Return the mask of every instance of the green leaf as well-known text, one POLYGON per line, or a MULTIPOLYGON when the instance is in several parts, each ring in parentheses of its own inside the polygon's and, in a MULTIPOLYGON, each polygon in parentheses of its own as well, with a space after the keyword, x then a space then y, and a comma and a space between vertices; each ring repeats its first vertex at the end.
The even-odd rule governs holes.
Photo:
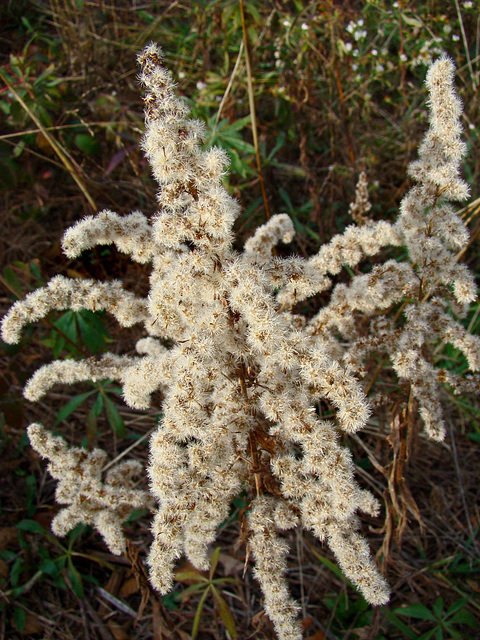
POLYGON ((448 625, 455 624, 465 624, 473 628, 477 628, 477 619, 468 611, 466 610, 456 611, 448 621, 448 625))
POLYGON ((418 640, 418 635, 392 613, 387 608, 386 615, 389 621, 404 634, 404 636, 410 640, 418 640))
POLYGON ((54 75, 55 71, 55 66, 52 62, 33 82, 33 86, 45 84, 45 81, 49 79, 52 81, 48 83, 48 87, 54 86, 59 83, 60 79, 52 80, 52 76, 54 75))
POLYGON ((33 533, 38 533, 43 534, 48 533, 44 527, 34 520, 29 519, 25 519, 17 523, 16 527, 21 530, 33 533))
POLYGON ((286 136, 284 131, 282 131, 278 137, 277 141, 273 148, 270 152, 267 157, 267 162, 271 162, 271 161, 274 157, 277 151, 284 145, 285 139, 286 136))
POLYGON ((208 582, 208 580, 203 574, 192 571, 179 571, 175 573, 175 579, 178 581, 188 581, 193 580, 205 582, 208 582))
POLYGON ((178 609, 177 601, 178 597, 178 593, 170 593, 162 597, 162 601, 165 606, 169 609, 174 610, 178 609))
POLYGON ((87 348, 93 353, 97 353, 105 344, 105 336, 107 333, 101 323, 92 312, 91 315, 87 315, 85 311, 81 311, 77 316, 78 325, 80 330, 83 341, 87 348))
POLYGON ((232 584, 238 584, 238 580, 228 577, 220 577, 222 578, 217 578, 211 581, 211 584, 217 585, 232 584))
POLYGON ((22 556, 19 556, 14 562, 10 571, 10 583, 13 588, 17 587, 19 583, 21 575, 25 567, 25 564, 22 556))
POLYGON ((19 158, 24 151, 26 146, 26 144, 25 140, 20 140, 15 146, 13 150, 13 155, 15 158, 19 158))
MULTIPOLYGON (((8 188, 14 188, 17 184, 20 173, 20 169, 18 164, 12 158, 4 156, 3 154, 0 154, 0 186, 8 188)), ((0 107, 4 112, 5 110, 2 103, 0 101, 0 107)))
POLYGON ((222 597, 215 587, 212 587, 212 591, 214 598, 214 602, 217 610, 231 638, 236 639, 237 635, 235 623, 233 616, 229 607, 226 601, 222 597))
POLYGON ((63 420, 64 420, 76 410, 88 397, 92 395, 95 391, 94 390, 78 395, 73 398, 58 412, 55 424, 57 424, 63 420))
POLYGON ((123 420, 119 414, 117 409, 110 399, 106 396, 104 397, 105 407, 106 411, 108 420, 113 430, 119 438, 125 438, 125 425, 123 420))
POLYGON ((104 404, 104 394, 100 392, 99 392, 90 413, 91 413, 93 418, 98 418, 102 411, 104 404))
POLYGON ((198 604, 194 619, 192 630, 192 640, 195 640, 198 634, 201 619, 205 602, 209 592, 208 587, 204 592, 198 604))
POLYGON ((281 187, 280 187, 278 191, 279 195, 285 204, 286 204, 289 211, 293 211, 293 205, 291 201, 290 197, 286 190, 281 187))
POLYGON ((88 526, 84 524, 80 523, 73 528, 68 534, 69 544, 69 549, 71 549, 76 540, 77 540, 88 530, 88 526))
POLYGON ((416 618, 425 620, 436 621, 437 619, 423 604, 419 603, 414 604, 409 606, 399 608, 394 610, 394 614, 404 615, 416 618))
POLYGON ((42 283, 44 282, 38 265, 36 261, 32 260, 29 264, 29 268, 31 272, 38 281, 42 283))
POLYGON ((307 226, 305 226, 304 229, 306 233, 312 237, 315 241, 319 243, 320 241, 320 236, 315 232, 307 226))
POLYGON ((133 509, 128 517, 126 521, 126 523, 132 523, 150 513, 148 509, 143 509, 139 508, 137 509, 133 509))
POLYGON ((203 582, 197 582, 196 584, 192 585, 191 585, 185 589, 179 594, 178 594, 182 600, 188 598, 191 594, 196 593, 207 588, 208 590, 208 584, 203 582))
POLYGON ((92 441, 94 439, 97 429, 97 424, 99 415, 100 415, 104 405, 104 397, 103 393, 99 392, 97 396, 94 404, 91 408, 87 417, 87 433, 88 431, 87 442, 89 437, 92 441))
POLYGON ((251 120, 250 114, 244 117, 239 119, 232 123, 227 120, 222 120, 219 124, 222 128, 223 131, 227 132, 238 132, 250 124, 251 120))
POLYGON ((210 559, 210 568, 209 572, 210 580, 212 580, 214 574, 217 566, 221 549, 220 545, 216 547, 210 559))
POLYGON ((237 638, 237 630, 235 626, 235 621, 229 606, 222 597, 215 587, 212 587, 212 590, 215 606, 226 629, 230 635, 230 637, 234 639, 237 638))
POLYGON ((68 569, 68 576, 73 590, 75 594, 78 598, 83 598, 84 596, 83 582, 80 574, 73 564, 71 559, 69 556, 68 569))
POLYGON ((3 272, 4 278, 8 285, 11 291, 19 298, 23 298, 24 294, 24 289, 19 280, 17 276, 11 267, 6 267, 3 272))
POLYGON ((28 32, 29 33, 34 33, 34 30, 29 21, 25 16, 22 16, 21 19, 22 24, 24 25, 28 32))
POLYGON ((39 570, 46 574, 54 576, 58 574, 59 570, 59 568, 55 562, 53 560, 49 559, 44 559, 41 563, 39 567, 39 570))
MULTIPOLYGON (((345 582, 345 577, 341 570, 337 565, 321 555, 314 548, 309 545, 310 549, 317 559, 325 566, 336 576, 341 579, 342 583, 345 582)), ((349 581, 350 585, 352 583, 349 581)))
POLYGON ((69 309, 56 321, 53 324, 66 336, 74 343, 76 343, 78 338, 77 323, 77 314, 69 309))
POLYGON ((80 150, 86 154, 92 156, 97 155, 100 151, 100 146, 97 140, 93 137, 87 134, 77 134, 74 139, 75 143, 80 150))
POLYGON ((34 475, 29 475, 26 479, 26 488, 25 492, 26 494, 27 512, 27 516, 31 517, 35 514, 36 510, 36 479, 34 475))
POLYGON ((36 101, 32 102, 25 100, 30 108, 45 127, 53 127, 53 122, 52 117, 47 109, 36 101))
POLYGON ((255 147, 251 144, 239 137, 235 136, 222 136, 219 141, 222 146, 225 146, 227 151, 235 149, 244 153, 245 154, 255 154, 255 147))
POLYGON ((443 610, 443 599, 441 598, 437 598, 432 608, 433 608, 433 612, 434 612, 437 619, 440 620, 442 616, 443 610))
POLYGON ((13 620, 17 630, 21 632, 24 629, 26 620, 26 614, 24 610, 18 607, 14 608, 13 616, 13 620))

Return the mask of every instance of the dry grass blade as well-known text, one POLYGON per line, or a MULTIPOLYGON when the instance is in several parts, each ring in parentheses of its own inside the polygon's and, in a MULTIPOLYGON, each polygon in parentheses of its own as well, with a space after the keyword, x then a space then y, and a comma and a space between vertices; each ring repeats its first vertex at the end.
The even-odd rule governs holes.
POLYGON ((231 89, 233 82, 238 70, 243 52, 244 46, 244 42, 242 40, 234 67, 229 79, 227 86, 219 106, 216 117, 212 133, 212 137, 214 136, 222 111, 231 89))

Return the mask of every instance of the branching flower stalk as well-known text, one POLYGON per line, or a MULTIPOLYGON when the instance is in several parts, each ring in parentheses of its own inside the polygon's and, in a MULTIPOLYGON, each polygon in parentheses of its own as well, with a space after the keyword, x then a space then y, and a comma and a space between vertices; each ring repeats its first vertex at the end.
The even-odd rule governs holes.
POLYGON ((124 328, 142 322, 147 336, 137 342, 135 356, 109 353, 98 359, 55 361, 40 368, 26 385, 25 397, 38 401, 56 384, 113 378, 122 385, 125 403, 138 410, 149 408, 153 392, 161 391, 163 417, 151 438, 149 463, 150 493, 136 489, 134 479, 141 471, 134 461, 114 465, 103 478, 106 453, 72 448, 37 424, 28 427, 31 445, 50 462, 50 473, 59 480, 57 500, 65 505, 52 523, 59 536, 83 521, 98 529, 112 553, 121 553, 126 546, 121 526, 132 509, 147 505, 155 511, 152 527, 154 539, 148 558, 152 585, 164 595, 173 587, 175 563, 183 553, 200 571, 209 568, 209 549, 235 495, 247 488, 252 496, 247 515, 250 546, 267 611, 281 640, 298 640, 303 636, 297 617, 299 608, 289 595, 286 580, 288 545, 282 533, 301 525, 329 545, 344 573, 374 606, 388 602, 389 588, 376 568, 364 538, 359 533, 359 512, 376 516, 380 507, 374 496, 356 484, 351 452, 340 444, 340 435, 358 432, 371 414, 360 380, 365 358, 372 350, 387 353, 399 378, 409 380, 428 434, 439 441, 444 434, 440 403, 440 383, 445 380, 461 391, 462 381, 435 369, 426 345, 441 339, 463 350, 472 371, 479 370, 480 345, 446 309, 447 305, 461 316, 477 294, 469 269, 455 261, 455 252, 466 245, 469 233, 447 200, 463 200, 469 192, 458 171, 466 147, 460 139, 460 105, 453 88, 454 65, 445 57, 431 66, 427 79, 431 111, 430 128, 420 148, 420 159, 409 166, 416 184, 405 197, 397 223, 370 221, 366 177, 362 175, 351 212, 358 224, 350 226, 308 259, 279 257, 272 250, 278 242, 291 242, 295 232, 288 214, 275 215, 246 242, 243 254, 232 250, 232 228, 240 207, 221 184, 229 156, 220 148, 200 149, 206 133, 203 123, 189 118, 189 107, 176 95, 171 73, 163 67, 161 50, 151 43, 139 57, 145 100, 146 129, 142 145, 158 184, 158 213, 150 223, 139 211, 122 217, 108 210, 82 220, 63 235, 63 252, 71 259, 99 244, 113 244, 133 260, 151 266, 150 291, 145 299, 128 292, 121 283, 57 277, 13 306, 1 325, 5 342, 18 343, 24 324, 40 319, 53 310, 107 310, 124 328), (390 245, 407 247, 410 262, 389 260, 345 284, 334 285, 329 303, 310 320, 292 311, 294 304, 332 287, 332 278, 346 265, 352 267, 390 245), (357 317, 373 316, 369 335, 358 335, 357 317), (331 406, 333 419, 321 419, 316 409, 319 400, 331 406), (403 323, 394 322, 391 310, 403 302, 403 323))

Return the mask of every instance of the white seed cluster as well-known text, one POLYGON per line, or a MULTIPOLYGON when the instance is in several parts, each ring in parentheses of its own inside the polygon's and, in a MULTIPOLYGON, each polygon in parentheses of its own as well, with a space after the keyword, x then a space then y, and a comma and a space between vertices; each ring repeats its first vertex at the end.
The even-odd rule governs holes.
MULTIPOLYGON (((135 489, 131 480, 139 471, 137 463, 121 463, 102 477, 105 453, 71 448, 36 424, 28 429, 33 448, 50 460, 50 473, 59 480, 57 499, 68 506, 54 520, 54 530, 61 535, 81 521, 97 527, 114 554, 125 548, 121 525, 131 509, 157 501, 152 528, 154 538, 148 559, 152 584, 163 594, 172 588, 175 562, 183 553, 201 571, 209 566, 208 548, 228 513, 233 496, 248 488, 253 496, 247 514, 255 573, 263 589, 266 609, 281 640, 301 639, 297 605, 290 599, 285 577, 288 546, 280 532, 302 525, 330 546, 342 569, 370 603, 378 605, 389 601, 389 587, 376 569, 365 540, 359 535, 359 511, 375 516, 380 506, 371 494, 357 486, 350 451, 340 444, 340 432, 354 433, 364 426, 371 412, 356 373, 361 373, 365 357, 373 350, 387 352, 398 376, 410 381, 429 435, 442 438, 439 373, 425 355, 432 340, 446 340, 463 351, 473 372, 480 367, 480 344, 446 310, 446 286, 452 286, 457 307, 463 307, 477 295, 470 272, 456 261, 454 251, 465 246, 469 234, 447 200, 465 198, 468 190, 459 177, 459 163, 466 150, 460 139, 460 106, 453 89, 453 64, 445 57, 431 67, 426 83, 430 92, 431 127, 409 172, 419 182, 404 199, 397 223, 370 221, 366 177, 362 175, 351 211, 359 224, 350 226, 309 259, 276 257, 272 248, 280 241, 291 242, 295 231, 288 215, 276 215, 256 231, 241 255, 232 249, 232 227, 240 208, 221 184, 228 158, 220 148, 203 151, 204 125, 189 118, 189 107, 175 95, 175 85, 154 43, 139 56, 145 99, 146 129, 142 144, 159 186, 157 214, 150 223, 139 211, 123 217, 107 210, 77 223, 63 237, 63 250, 70 259, 98 244, 114 244, 135 261, 151 265, 150 292, 144 300, 126 291, 119 282, 104 283, 58 277, 14 305, 2 323, 4 341, 18 342, 23 325, 46 316, 52 309, 106 309, 125 327, 142 322, 147 336, 137 343, 137 356, 107 354, 98 359, 56 361, 41 368, 26 385, 25 396, 39 400, 54 384, 115 378, 122 385, 125 402, 136 409, 148 408, 153 391, 163 392, 163 417, 151 439, 149 464, 150 494, 135 489), (331 276, 390 245, 407 247, 411 262, 388 261, 333 288, 329 303, 309 320, 291 310, 294 304, 332 286, 331 276), (356 316, 374 316, 368 337, 357 335, 356 316), (407 300, 401 327, 387 317, 393 306, 407 300), (319 400, 331 406, 332 419, 320 419, 317 409, 319 400)), ((451 374, 442 377, 457 390, 466 387, 451 374)))
POLYGON ((63 439, 48 432, 42 425, 34 423, 28 429, 28 435, 33 448, 43 457, 49 460, 48 469, 53 478, 58 480, 56 498, 59 503, 69 505, 57 514, 52 522, 52 531, 59 536, 63 536, 80 523, 92 525, 100 532, 112 553, 119 554, 125 552, 126 544, 121 525, 128 517, 133 509, 143 508, 153 503, 149 493, 135 488, 135 482, 143 471, 141 463, 131 460, 117 464, 108 471, 103 479, 102 470, 107 461, 107 453, 99 449, 88 452, 83 448, 69 447, 63 439))

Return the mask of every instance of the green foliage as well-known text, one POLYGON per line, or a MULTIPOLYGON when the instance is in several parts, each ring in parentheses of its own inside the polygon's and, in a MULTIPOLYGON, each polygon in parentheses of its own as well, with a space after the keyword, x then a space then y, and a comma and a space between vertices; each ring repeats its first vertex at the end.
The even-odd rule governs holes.
POLYGON ((77 312, 69 310, 63 313, 58 320, 54 321, 50 337, 43 340, 43 344, 51 348, 55 358, 59 358, 60 354, 64 351, 73 355, 78 355, 84 346, 90 353, 95 354, 99 353, 110 342, 109 335, 101 319, 105 316, 105 312, 93 312, 85 309, 77 312))
POLYGON ((14 599, 25 597, 33 586, 45 580, 49 580, 62 589, 70 588, 78 598, 82 598, 84 594, 84 581, 95 581, 90 575, 82 574, 75 565, 75 558, 94 558, 74 551, 74 545, 88 528, 83 525, 79 525, 68 534, 68 542, 67 547, 34 519, 24 519, 17 524, 19 543, 23 553, 18 555, 8 551, 0 551, 0 557, 9 567, 9 576, 5 596, 14 599), (36 534, 36 552, 32 553, 30 543, 27 538, 28 534, 36 534), (52 549, 57 552, 52 555, 52 549), (25 575, 32 577, 24 579, 25 575))
POLYGON ((15 261, 10 265, 5 267, 3 271, 3 285, 14 295, 14 299, 19 299, 23 298, 25 294, 44 284, 44 280, 40 271, 38 258, 27 263, 20 261, 15 261))
POLYGON ((88 383, 95 388, 90 391, 74 396, 60 410, 57 415, 56 424, 66 419, 76 411, 86 400, 90 398, 94 399, 88 414, 87 422, 89 435, 93 438, 95 434, 98 418, 105 412, 106 417, 114 433, 121 438, 125 437, 125 424, 109 395, 121 396, 121 389, 114 386, 113 382, 107 380, 96 383, 88 383))
POLYGON ((442 640, 445 638, 452 638, 461 640, 466 637, 463 632, 458 629, 458 625, 464 625, 474 629, 479 629, 478 622, 472 614, 465 608, 468 603, 468 598, 462 598, 458 600, 446 610, 444 608, 444 603, 443 599, 439 597, 435 601, 431 610, 421 603, 417 603, 399 608, 395 609, 393 613, 388 612, 388 618, 393 625, 402 631, 409 640, 429 640, 433 638, 436 640, 442 640), (430 628, 420 636, 410 627, 401 622, 397 615, 400 615, 430 623, 430 628))
POLYGON ((195 614, 192 630, 192 640, 195 640, 199 632, 203 612, 205 603, 209 595, 212 595, 214 606, 231 638, 236 640, 237 632, 233 615, 226 601, 221 594, 221 587, 230 584, 237 582, 232 578, 214 578, 215 571, 218 564, 221 548, 217 547, 212 555, 210 569, 207 576, 195 570, 181 571, 176 571, 176 581, 190 583, 188 587, 177 595, 185 601, 193 595, 200 595, 195 614))

